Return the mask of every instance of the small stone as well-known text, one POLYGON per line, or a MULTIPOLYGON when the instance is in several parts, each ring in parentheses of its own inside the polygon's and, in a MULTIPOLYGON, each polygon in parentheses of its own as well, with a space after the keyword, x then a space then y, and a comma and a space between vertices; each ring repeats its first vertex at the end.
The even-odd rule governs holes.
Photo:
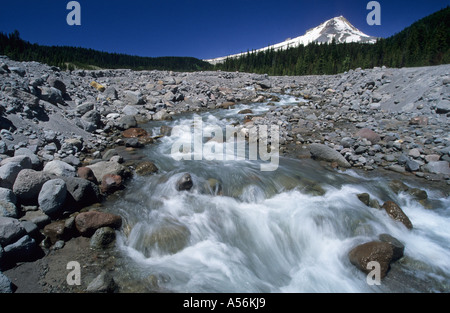
POLYGON ((193 186, 192 178, 190 174, 188 173, 186 173, 177 181, 176 186, 177 190, 180 191, 186 191, 190 190, 193 186))
POLYGON ((367 206, 369 206, 370 202, 370 195, 367 193, 361 193, 363 194, 358 194, 357 196, 359 200, 367 206))
POLYGON ((411 160, 408 160, 405 165, 405 169, 410 172, 415 172, 420 170, 420 164, 415 161, 411 160))
POLYGON ((113 293, 118 287, 113 278, 108 272, 104 271, 102 271, 87 287, 86 291, 88 292, 95 293, 113 293))
POLYGON ((391 218, 404 224, 408 229, 412 229, 413 227, 412 223, 406 215, 397 204, 392 201, 388 201, 384 203, 382 207, 387 213, 391 218))
POLYGON ((145 176, 153 174, 159 171, 158 170, 158 169, 153 162, 147 161, 143 161, 137 165, 135 171, 138 175, 145 176))
POLYGON ((94 249, 105 249, 111 246, 114 242, 116 238, 116 235, 115 230, 109 227, 103 227, 98 229, 97 229, 91 238, 90 243, 90 247, 94 249))

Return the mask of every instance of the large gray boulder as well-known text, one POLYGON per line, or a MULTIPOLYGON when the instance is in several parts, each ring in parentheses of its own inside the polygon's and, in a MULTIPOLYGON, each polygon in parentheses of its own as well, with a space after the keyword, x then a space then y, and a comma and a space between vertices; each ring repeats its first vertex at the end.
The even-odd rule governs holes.
POLYGON ((57 176, 70 177, 75 177, 76 175, 76 170, 74 167, 63 161, 58 160, 54 160, 47 163, 44 168, 43 171, 49 174, 52 174, 57 176))
POLYGON ((86 166, 92 170, 98 182, 102 181, 103 176, 107 174, 118 175, 123 177, 124 176, 128 173, 128 169, 123 165, 116 161, 115 158, 111 158, 111 160, 109 161, 101 161, 92 165, 86 166))
POLYGON ((7 217, 18 218, 19 214, 19 210, 17 208, 15 204, 8 201, 2 200, 0 200, 0 216, 7 217))
POLYGON ((85 179, 77 177, 62 177, 66 183, 67 191, 66 200, 66 204, 70 205, 74 205, 80 207, 87 206, 99 202, 101 198, 101 194, 97 185, 85 179))
POLYGON ((30 167, 27 165, 25 166, 24 164, 24 168, 29 168, 37 169, 41 167, 41 163, 42 163, 38 156, 29 149, 24 147, 16 150, 14 154, 14 158, 22 157, 27 156, 31 161, 31 167, 30 167))
POLYGON ((38 196, 38 202, 41 210, 46 214, 50 216, 58 214, 63 207, 66 198, 67 190, 66 184, 64 180, 60 179, 53 179, 44 183, 40 192, 38 196))
POLYGON ((141 93, 138 91, 125 91, 125 99, 128 104, 133 105, 137 105, 145 103, 141 93))
POLYGON ((0 293, 3 294, 9 293, 13 293, 13 285, 9 278, 6 276, 1 272, 0 273, 0 293))
POLYGON ((55 104, 64 104, 64 101, 62 92, 58 89, 54 87, 47 87, 43 86, 39 88, 41 92, 40 95, 41 99, 50 103, 55 104))
POLYGON ((445 161, 433 161, 435 162, 430 162, 424 166, 424 170, 427 172, 431 173, 438 174, 450 175, 450 171, 449 162, 445 161))
POLYGON ((9 202, 15 204, 17 203, 17 198, 15 194, 13 193, 11 189, 4 188, 0 188, 0 201, 4 201, 9 202))
POLYGON ((16 241, 26 234, 26 231, 22 225, 21 225, 20 221, 14 218, 4 217, 0 217, 0 245, 4 247, 16 241))
POLYGON ((13 191, 18 198, 22 203, 29 204, 36 204, 37 202, 39 193, 44 183, 53 178, 51 175, 42 171, 37 171, 30 169, 23 169, 18 175, 13 186, 13 191))
POLYGON ((7 257, 9 262, 24 262, 34 260, 39 250, 35 240, 28 235, 25 235, 15 242, 11 244, 4 247, 4 252, 7 257))
POLYGON ((351 166, 345 158, 337 151, 325 145, 321 144, 311 144, 309 148, 312 158, 329 162, 337 162, 338 165, 345 168, 350 168, 351 166))
POLYGON ((23 169, 19 163, 12 162, 4 165, 0 167, 0 187, 5 188, 11 189, 12 188, 17 177, 21 170, 23 170, 23 169))

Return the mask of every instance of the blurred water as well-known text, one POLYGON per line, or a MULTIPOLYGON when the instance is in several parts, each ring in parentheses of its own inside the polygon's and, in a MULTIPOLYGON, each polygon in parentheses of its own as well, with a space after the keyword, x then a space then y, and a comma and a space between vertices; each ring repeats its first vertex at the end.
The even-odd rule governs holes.
MULTIPOLYGON (((352 170, 341 172, 333 171, 312 160, 297 160, 281 158, 279 168, 273 172, 261 172, 260 161, 214 161, 174 160, 170 149, 177 140, 191 141, 190 134, 178 132, 145 149, 146 157, 155 163, 160 170, 158 174, 148 177, 135 176, 121 198, 108 203, 108 209, 123 216, 125 223, 118 240, 118 248, 125 261, 121 273, 132 291, 143 291, 157 284, 161 289, 177 292, 422 292, 450 292, 450 270, 450 200, 436 190, 426 190, 434 209, 427 209, 408 194, 395 195, 387 185, 389 177, 365 177, 352 170), (394 264, 388 276, 396 277, 382 282, 381 286, 368 286, 365 275, 350 264, 347 254, 356 245, 377 239, 383 232, 392 235, 405 245, 405 256, 394 264), (408 230, 401 224, 392 220, 384 211, 368 207, 358 200, 356 195, 365 192, 381 203, 389 199, 398 203, 414 225, 413 230, 408 230), (194 186, 190 191, 176 191, 176 182, 186 172, 191 174, 194 186)), ((160 122, 147 125, 157 135, 162 124, 192 126, 193 117, 201 118, 205 127, 217 125, 224 127, 241 119, 237 112, 244 108, 263 111, 267 109, 266 104, 252 104, 214 112, 195 115, 189 114, 170 122, 160 122)), ((289 104, 297 99, 285 97, 277 105, 289 104)))

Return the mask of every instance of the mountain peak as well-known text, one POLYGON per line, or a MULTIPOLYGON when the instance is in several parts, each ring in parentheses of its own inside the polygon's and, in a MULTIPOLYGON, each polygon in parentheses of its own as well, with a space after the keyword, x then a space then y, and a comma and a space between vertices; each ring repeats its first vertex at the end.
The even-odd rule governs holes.
MULTIPOLYGON (((280 43, 257 50, 255 52, 265 51, 270 49, 279 50, 297 47, 300 45, 307 45, 313 42, 320 43, 331 43, 334 39, 336 43, 349 43, 353 42, 368 43, 374 43, 377 41, 377 37, 370 36, 363 33, 350 23, 345 17, 341 15, 328 20, 316 27, 310 29, 303 35, 292 39, 288 39, 280 43)), ((207 60, 206 61, 215 64, 224 62, 228 57, 235 58, 244 54, 240 53, 241 54, 230 55, 230 56, 207 60)))

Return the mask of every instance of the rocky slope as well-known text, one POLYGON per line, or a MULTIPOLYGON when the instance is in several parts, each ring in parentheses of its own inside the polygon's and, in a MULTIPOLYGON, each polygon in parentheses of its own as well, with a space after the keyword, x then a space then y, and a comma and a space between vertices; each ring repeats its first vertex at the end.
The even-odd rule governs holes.
MULTIPOLYGON (((16 62, 0 56, 0 166, 0 270, 11 269, 17 263, 39 259, 42 255, 63 246, 65 241, 73 237, 93 238, 90 246, 107 246, 113 239, 112 230, 121 226, 121 217, 102 212, 98 204, 107 196, 123 188, 125 180, 137 170, 155 171, 154 165, 134 160, 129 153, 158 139, 140 129, 138 125, 153 120, 167 120, 180 113, 217 109, 226 109, 240 103, 260 102, 271 108, 265 115, 257 116, 248 111, 240 128, 244 132, 253 125, 278 124, 281 129, 281 154, 290 157, 311 157, 328 162, 335 168, 356 168, 367 171, 386 170, 423 180, 424 184, 435 180, 448 195, 450 180, 450 146, 449 127, 450 105, 450 65, 432 67, 395 69, 388 68, 358 69, 334 76, 280 77, 242 73, 208 72, 184 73, 156 71, 105 70, 64 72, 56 68, 34 62, 16 62), (298 103, 282 106, 273 105, 282 93, 298 98, 298 103), (94 213, 85 211, 94 205, 94 213)), ((2 289, 10 290, 8 279, 1 273, 2 289)))

